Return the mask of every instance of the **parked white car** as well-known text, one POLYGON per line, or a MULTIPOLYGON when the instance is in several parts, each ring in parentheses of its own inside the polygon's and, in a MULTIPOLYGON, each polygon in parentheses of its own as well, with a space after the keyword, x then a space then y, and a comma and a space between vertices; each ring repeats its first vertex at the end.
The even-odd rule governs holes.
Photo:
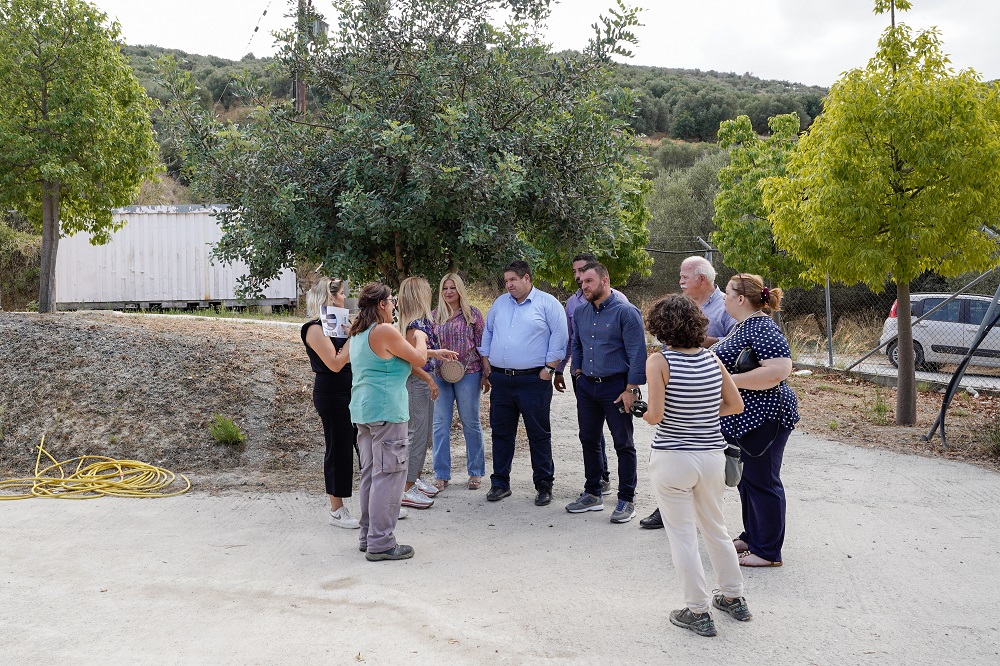
MULTIPOLYGON (((916 369, 936 371, 942 363, 960 363, 974 341, 980 325, 992 301, 991 297, 972 295, 960 295, 920 322, 916 319, 950 297, 948 293, 919 293, 910 295, 915 362, 916 369)), ((971 361, 972 365, 992 367, 1000 367, 1000 323, 988 333, 971 361)), ((880 343, 883 343, 896 335, 898 330, 897 305, 895 301, 888 317, 884 323, 880 343)), ((886 346, 886 354, 894 367, 898 367, 898 344, 895 340, 886 346)))

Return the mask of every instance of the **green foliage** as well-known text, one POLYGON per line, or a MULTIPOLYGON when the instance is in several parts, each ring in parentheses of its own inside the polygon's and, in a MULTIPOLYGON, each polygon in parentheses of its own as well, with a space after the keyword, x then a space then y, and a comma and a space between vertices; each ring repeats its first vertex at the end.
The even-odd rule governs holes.
POLYGON ((722 252, 728 264, 742 271, 756 273, 785 287, 800 285, 804 282, 799 276, 806 271, 806 266, 776 246, 764 200, 764 184, 767 178, 783 176, 790 157, 794 153, 800 123, 795 113, 773 117, 769 120, 770 138, 760 139, 747 116, 723 122, 719 131, 720 147, 729 150, 730 163, 719 172, 720 188, 715 200, 715 222, 718 228, 712 235, 712 240, 722 252))
POLYGON ((714 201, 719 187, 718 173, 729 163, 729 154, 717 151, 705 154, 688 168, 675 169, 657 176, 653 182, 654 192, 650 199, 652 218, 650 222, 650 243, 658 249, 677 250, 691 248, 695 237, 707 238, 713 230, 714 201))
MULTIPOLYGON (((581 248, 596 248, 620 277, 647 270, 645 194, 649 186, 633 134, 623 120, 634 109, 634 96, 610 85, 611 65, 594 50, 555 59, 535 29, 548 14, 548 1, 427 0, 399 13, 399 0, 377 2, 337 1, 339 31, 308 43, 289 34, 276 62, 287 71, 299 71, 318 100, 303 117, 257 90, 258 109, 240 126, 223 123, 200 107, 191 76, 174 61, 163 62, 164 82, 174 95, 166 114, 196 194, 232 204, 219 220, 225 234, 216 251, 223 260, 242 259, 250 268, 243 292, 249 294, 294 261, 324 262, 325 270, 360 282, 379 277, 395 284, 408 274, 436 275, 457 267, 476 277, 497 272, 511 258, 526 256, 543 279, 561 275, 569 256, 581 248), (506 7, 514 13, 504 26, 493 25, 492 12, 506 7)), ((601 28, 604 53, 614 52, 606 39, 627 36, 631 12, 625 11, 616 32, 601 28)))
POLYGON ((91 233, 95 243, 107 242, 113 229, 111 208, 129 204, 142 180, 155 171, 158 161, 149 115, 152 105, 118 48, 120 28, 92 5, 80 0, 0 0, 0 147, 0 207, 18 210, 43 231, 41 305, 44 312, 54 308, 52 282, 58 236, 83 231, 91 233))
POLYGON ((639 134, 667 133, 674 138, 695 141, 715 141, 720 122, 744 115, 749 117, 757 134, 768 134, 767 120, 773 116, 791 113, 797 114, 801 122, 800 129, 806 129, 822 111, 827 89, 781 81, 762 80, 747 73, 741 75, 708 71, 622 65, 615 71, 615 83, 639 93, 638 107, 631 124, 639 134))
POLYGON ((216 442, 223 445, 235 447, 240 445, 245 441, 246 436, 234 422, 233 420, 220 414, 215 414, 210 425, 210 433, 216 442))
POLYGON ((866 69, 849 71, 834 85, 826 102, 826 111, 801 140, 785 175, 766 183, 765 201, 774 207, 773 222, 778 244, 809 265, 807 275, 819 281, 828 272, 832 279, 849 284, 862 282, 877 290, 889 279, 906 285, 929 269, 946 277, 995 265, 997 243, 984 229, 1000 217, 1000 110, 996 87, 982 82, 974 71, 953 72, 941 51, 937 33, 933 30, 913 36, 905 24, 885 31, 876 54, 866 69))
POLYGON ((8 310, 22 310, 33 297, 37 297, 39 285, 39 256, 41 245, 41 237, 34 232, 33 226, 25 217, 12 213, 0 214, 0 298, 0 306, 8 310))

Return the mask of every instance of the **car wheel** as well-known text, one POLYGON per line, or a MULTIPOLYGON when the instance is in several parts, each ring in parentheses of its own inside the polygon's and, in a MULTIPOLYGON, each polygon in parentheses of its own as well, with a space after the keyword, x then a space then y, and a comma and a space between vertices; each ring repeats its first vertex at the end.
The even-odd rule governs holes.
POLYGON ((886 352, 888 358, 891 364, 894 368, 898 368, 898 346, 897 342, 893 341, 888 346, 886 352))
MULTIPOLYGON (((914 366, 916 370, 937 371, 941 365, 937 363, 924 361, 924 353, 922 347, 918 342, 914 341, 913 345, 914 349, 914 366)), ((898 343, 894 341, 888 345, 886 353, 893 367, 898 368, 898 343)))

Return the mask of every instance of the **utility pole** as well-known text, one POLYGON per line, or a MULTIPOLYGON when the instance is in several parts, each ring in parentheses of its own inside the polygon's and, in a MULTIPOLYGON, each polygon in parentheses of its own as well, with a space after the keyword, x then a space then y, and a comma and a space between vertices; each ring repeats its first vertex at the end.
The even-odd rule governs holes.
MULTIPOLYGON (((295 112, 300 115, 304 114, 306 109, 306 101, 305 96, 306 88, 302 76, 301 69, 296 68, 293 86, 293 96, 295 112)), ((307 7, 311 7, 311 0, 298 0, 297 29, 298 34, 299 48, 304 50, 309 39, 309 32, 305 23, 307 7)), ((303 59, 306 54, 302 53, 303 59)))

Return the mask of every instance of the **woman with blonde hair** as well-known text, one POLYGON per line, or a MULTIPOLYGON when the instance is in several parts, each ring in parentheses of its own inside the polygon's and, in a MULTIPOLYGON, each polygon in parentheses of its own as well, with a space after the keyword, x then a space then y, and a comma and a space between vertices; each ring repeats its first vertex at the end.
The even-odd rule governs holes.
POLYGON ((456 352, 465 369, 464 377, 453 384, 442 377, 440 366, 434 370, 439 394, 434 406, 433 458, 436 488, 443 489, 451 478, 450 434, 453 415, 453 404, 457 406, 466 445, 467 470, 469 475, 468 486, 470 490, 479 490, 485 471, 484 441, 480 421, 480 389, 485 394, 489 389, 489 361, 478 352, 485 326, 484 317, 478 309, 470 305, 463 280, 457 273, 448 273, 440 281, 438 307, 433 311, 434 331, 441 345, 456 352))
MULTIPOLYGON (((425 510, 433 505, 433 497, 439 492, 438 488, 422 479, 421 475, 426 459, 427 450, 431 443, 431 432, 434 410, 434 401, 438 396, 438 387, 432 375, 434 360, 430 360, 422 367, 414 365, 406 383, 410 416, 408 430, 410 453, 405 489, 402 496, 402 505, 425 510)), ((415 344, 415 334, 418 330, 424 333, 429 357, 440 357, 440 351, 431 320, 431 290, 428 281, 422 277, 410 277, 402 280, 399 290, 398 328, 411 344, 415 344)))
POLYGON ((330 501, 330 525, 353 529, 359 528, 359 521, 351 516, 343 500, 352 496, 352 491, 357 431, 351 420, 349 405, 351 397, 352 375, 347 338, 330 338, 325 334, 320 321, 321 307, 326 306, 344 307, 344 281, 321 277, 307 293, 306 301, 308 321, 301 327, 301 337, 306 349, 315 378, 313 392, 313 403, 322 421, 326 448, 324 460, 325 487, 330 501))
POLYGON ((781 550, 785 534, 785 518, 786 500, 780 472, 785 445, 798 419, 796 396, 785 381, 793 369, 789 345, 781 330, 765 311, 779 311, 783 293, 781 289, 765 287, 762 276, 738 272, 727 284, 724 303, 727 313, 738 322, 727 337, 711 347, 733 377, 745 404, 743 413, 722 418, 721 427, 726 440, 740 447, 743 473, 738 486, 741 500, 744 532, 733 542, 736 550, 741 553, 740 565, 747 567, 776 567, 782 564, 781 550), (756 359, 749 363, 736 363, 741 356, 756 359))

